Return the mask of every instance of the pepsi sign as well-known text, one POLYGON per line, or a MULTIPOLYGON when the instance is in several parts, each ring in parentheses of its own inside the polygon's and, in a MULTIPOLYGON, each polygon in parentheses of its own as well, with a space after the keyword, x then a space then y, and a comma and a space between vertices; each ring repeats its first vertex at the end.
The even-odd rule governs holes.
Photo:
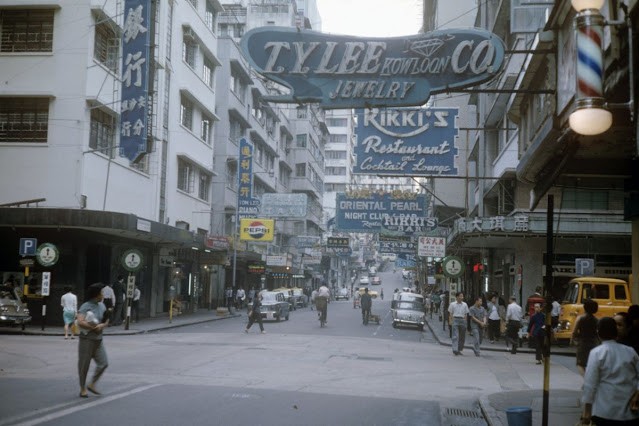
POLYGON ((243 241, 265 241, 263 242, 273 241, 274 227, 274 221, 267 219, 254 219, 249 218, 240 220, 240 240, 243 241))

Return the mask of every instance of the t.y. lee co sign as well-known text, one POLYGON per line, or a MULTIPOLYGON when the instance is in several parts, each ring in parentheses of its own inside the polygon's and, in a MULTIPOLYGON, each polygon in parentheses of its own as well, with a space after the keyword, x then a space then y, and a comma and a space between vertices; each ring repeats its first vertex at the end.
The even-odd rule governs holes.
POLYGON ((256 71, 266 77, 291 89, 291 94, 264 98, 269 101, 289 103, 308 102, 318 103, 323 108, 348 108, 416 106, 425 104, 431 94, 477 85, 490 80, 500 71, 504 58, 504 44, 496 35, 480 29, 452 29, 435 31, 427 34, 390 38, 361 38, 352 36, 332 35, 302 29, 283 27, 260 27, 247 32, 241 40, 242 51, 256 71))

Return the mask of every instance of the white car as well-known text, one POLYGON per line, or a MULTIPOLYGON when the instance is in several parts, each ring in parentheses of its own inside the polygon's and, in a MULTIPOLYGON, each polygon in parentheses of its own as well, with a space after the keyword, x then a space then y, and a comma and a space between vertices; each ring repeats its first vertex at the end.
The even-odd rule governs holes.
POLYGON ((368 286, 370 283, 369 277, 367 276, 362 276, 361 278, 360 276, 359 282, 360 286, 368 286))
POLYGON ((346 288, 340 288, 335 296, 335 300, 349 300, 349 290, 346 288))

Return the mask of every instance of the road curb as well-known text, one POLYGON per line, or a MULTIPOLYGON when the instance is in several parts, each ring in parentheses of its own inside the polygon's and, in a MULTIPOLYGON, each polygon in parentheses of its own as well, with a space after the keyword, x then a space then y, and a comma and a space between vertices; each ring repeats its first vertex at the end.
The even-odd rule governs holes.
MULTIPOLYGON (((243 315, 235 313, 220 317, 202 318, 195 319, 191 321, 179 323, 166 323, 159 326, 151 327, 146 329, 128 330, 121 330, 113 331, 108 329, 103 335, 110 336, 125 336, 145 334, 163 330, 179 328, 181 327, 227 319, 240 317, 243 315)), ((63 332, 54 331, 30 330, 15 329, 7 327, 5 328, 0 328, 0 334, 9 335, 49 336, 64 336, 63 332)))

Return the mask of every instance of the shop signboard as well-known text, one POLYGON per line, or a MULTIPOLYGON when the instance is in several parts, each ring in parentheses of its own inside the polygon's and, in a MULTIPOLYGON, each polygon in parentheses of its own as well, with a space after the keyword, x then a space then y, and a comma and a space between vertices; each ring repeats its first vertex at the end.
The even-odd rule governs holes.
POLYGON ((446 238, 442 237, 420 236, 418 240, 418 256, 423 257, 430 257, 441 258, 445 256, 446 246, 446 238))
POLYGON ((244 138, 241 137, 239 147, 238 188, 238 201, 237 199, 238 216, 240 219, 249 218, 256 218, 259 214, 260 200, 253 197, 252 193, 253 183, 253 173, 252 169, 253 163, 253 152, 254 148, 252 144, 244 138))
POLYGON ((318 236, 297 236, 297 242, 296 246, 299 248, 311 248, 317 246, 320 242, 320 237, 318 236))
POLYGON ((455 176, 459 175, 457 139, 458 129, 457 123, 458 108, 394 108, 378 109, 374 108, 357 110, 357 143, 354 148, 355 162, 352 173, 399 176, 455 176))
POLYGON ((151 31, 149 30, 151 11, 151 0, 124 0, 124 25, 122 29, 122 61, 120 123, 120 155, 127 158, 132 162, 136 162, 147 152, 148 98, 148 73, 150 62, 149 51, 151 31))
POLYGON ((267 242, 273 241, 274 231, 274 220, 266 219, 240 219, 240 241, 267 242))
POLYGON ((261 216, 266 217, 278 218, 297 217, 305 217, 307 212, 307 207, 308 199, 306 194, 299 193, 297 194, 284 194, 266 193, 262 195, 260 211, 261 216))
POLYGON ((242 51, 252 67, 261 75, 291 89, 289 94, 264 97, 265 101, 291 103, 318 103, 321 108, 332 109, 338 108, 399 107, 424 105, 431 95, 477 85, 491 80, 501 72, 504 60, 505 46, 498 36, 482 29, 445 29, 417 35, 388 38, 326 34, 301 28, 266 26, 252 29, 243 36, 240 43, 242 51))
POLYGON ((403 192, 397 193, 383 193, 367 191, 355 191, 348 193, 338 193, 336 203, 336 229, 342 232, 383 233, 391 233, 399 235, 412 235, 431 231, 437 227, 438 223, 437 218, 431 217, 426 217, 427 205, 427 195, 403 192))

